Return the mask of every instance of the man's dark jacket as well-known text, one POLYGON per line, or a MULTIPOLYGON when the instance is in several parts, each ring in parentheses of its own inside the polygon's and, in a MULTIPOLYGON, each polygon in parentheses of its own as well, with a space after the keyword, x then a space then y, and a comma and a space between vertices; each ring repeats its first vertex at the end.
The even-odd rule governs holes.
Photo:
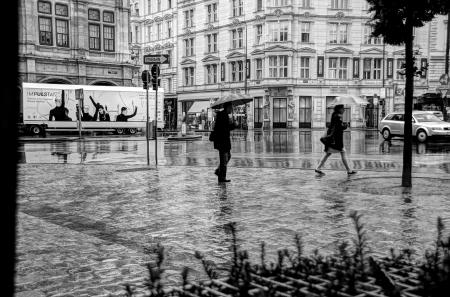
POLYGON ((235 129, 235 125, 230 120, 228 115, 225 110, 223 110, 217 114, 216 120, 214 128, 214 148, 220 151, 228 152, 231 150, 230 131, 235 129))

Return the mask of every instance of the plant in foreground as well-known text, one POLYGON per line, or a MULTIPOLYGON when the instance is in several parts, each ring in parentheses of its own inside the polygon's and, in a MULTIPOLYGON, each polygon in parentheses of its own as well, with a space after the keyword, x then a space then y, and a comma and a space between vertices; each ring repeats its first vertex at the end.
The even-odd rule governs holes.
MULTIPOLYGON (((412 265, 412 250, 405 249, 397 254, 392 248, 390 257, 377 260, 368 255, 368 239, 361 220, 361 215, 353 211, 350 216, 354 224, 356 235, 352 246, 346 241, 341 242, 337 247, 337 253, 324 257, 316 249, 311 256, 303 256, 303 244, 300 236, 295 236, 296 253, 291 252, 287 249, 278 250, 278 259, 276 263, 267 264, 265 243, 261 243, 261 263, 257 265, 251 265, 247 251, 239 249, 235 222, 227 225, 232 235, 232 259, 227 284, 224 289, 229 296, 242 297, 256 296, 253 289, 258 288, 259 292, 257 296, 266 297, 278 296, 282 292, 290 296, 319 296, 336 297, 353 296, 362 294, 361 287, 370 277, 375 279, 377 285, 382 288, 382 292, 385 296, 394 297, 404 296, 397 282, 400 271, 407 280, 412 275, 417 274, 418 288, 413 293, 417 295, 429 297, 443 297, 450 289, 450 237, 443 241, 444 225, 439 217, 437 225, 438 233, 433 251, 427 251, 423 262, 418 265, 412 265), (299 281, 290 282, 287 287, 283 283, 286 278, 299 281), (318 280, 322 285, 317 285, 318 280), (394 279, 392 273, 396 274, 394 279)), ((164 258, 164 249, 159 244, 154 251, 157 261, 152 265, 148 265, 149 278, 147 285, 151 297, 179 296, 200 297, 225 296, 215 287, 211 290, 206 287, 217 283, 218 274, 214 263, 205 259, 202 253, 196 252, 195 257, 201 261, 204 269, 211 281, 198 284, 188 284, 188 268, 184 268, 182 274, 182 290, 175 295, 170 295, 162 289, 161 276, 163 272, 162 265, 164 258)), ((130 285, 125 285, 126 296, 134 296, 135 292, 130 285)))

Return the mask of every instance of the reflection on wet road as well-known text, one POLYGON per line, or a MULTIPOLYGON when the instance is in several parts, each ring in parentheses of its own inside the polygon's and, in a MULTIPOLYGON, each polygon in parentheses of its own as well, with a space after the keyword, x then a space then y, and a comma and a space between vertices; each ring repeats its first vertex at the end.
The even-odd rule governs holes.
MULTIPOLYGON (((322 153, 323 147, 319 140, 324 132, 319 130, 277 130, 273 131, 243 131, 232 133, 232 158, 230 166, 241 167, 300 168, 309 169, 314 167, 322 153)), ((146 150, 145 139, 136 139, 120 140, 109 139, 68 142, 69 141, 42 143, 23 143, 19 150, 22 163, 57 163, 110 164, 146 164, 146 150)), ((385 142, 376 131, 369 131, 357 130, 344 133, 344 144, 355 169, 360 170, 400 170, 402 161, 403 142, 400 138, 385 142)), ((182 142, 172 142, 162 138, 158 143, 158 154, 161 165, 217 166, 217 154, 212 145, 205 134, 202 140, 182 142)), ((413 148, 414 160, 414 170, 421 172, 430 169, 450 173, 450 142, 446 142, 415 143, 413 148)), ((337 156, 333 156, 327 166, 331 169, 343 169, 342 165, 337 156)), ((154 142, 150 140, 150 157, 154 158, 154 142)))

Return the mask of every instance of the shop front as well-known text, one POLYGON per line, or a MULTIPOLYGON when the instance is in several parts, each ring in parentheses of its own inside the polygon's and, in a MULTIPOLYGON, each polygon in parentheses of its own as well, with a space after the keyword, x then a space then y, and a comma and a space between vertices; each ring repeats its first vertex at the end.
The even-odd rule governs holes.
POLYGON ((208 130, 210 126, 210 122, 208 119, 208 113, 210 113, 210 100, 202 100, 200 101, 186 101, 182 102, 182 107, 183 119, 186 124, 188 129, 193 130, 208 130))
POLYGON ((177 128, 177 99, 175 98, 164 98, 164 121, 165 125, 164 126, 165 130, 170 131, 175 131, 177 128))

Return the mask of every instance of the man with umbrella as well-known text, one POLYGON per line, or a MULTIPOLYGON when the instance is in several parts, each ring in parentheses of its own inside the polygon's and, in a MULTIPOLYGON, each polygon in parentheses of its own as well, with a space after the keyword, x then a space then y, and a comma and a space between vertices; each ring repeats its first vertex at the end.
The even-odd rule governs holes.
POLYGON ((233 109, 233 105, 243 105, 253 100, 251 96, 239 94, 229 94, 229 95, 221 98, 210 106, 214 109, 223 108, 223 110, 217 113, 214 128, 209 139, 214 142, 214 148, 219 151, 220 165, 215 171, 215 173, 218 177, 218 182, 229 182, 231 181, 226 179, 227 165, 231 157, 231 150, 230 131, 234 130, 237 126, 237 124, 231 116, 233 109))
POLYGON ((216 120, 213 132, 214 149, 219 150, 219 158, 220 162, 219 166, 215 171, 215 173, 218 177, 218 182, 230 182, 230 180, 226 178, 227 169, 227 165, 231 157, 231 148, 230 131, 234 130, 237 126, 233 119, 230 119, 230 115, 232 111, 232 102, 226 102, 223 106, 223 110, 217 113, 216 120))

